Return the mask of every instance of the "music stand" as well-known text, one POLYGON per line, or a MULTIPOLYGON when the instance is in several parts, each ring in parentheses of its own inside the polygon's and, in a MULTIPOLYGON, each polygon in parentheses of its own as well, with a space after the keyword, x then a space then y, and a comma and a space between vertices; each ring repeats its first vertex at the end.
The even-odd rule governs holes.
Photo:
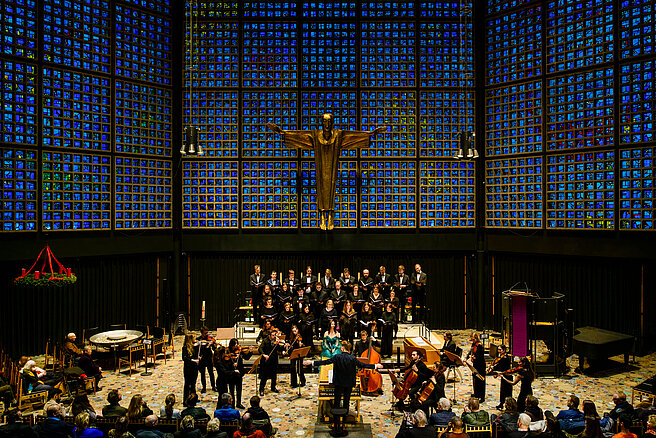
MULTIPOLYGON (((455 368, 466 365, 462 361, 461 357, 455 354, 448 351, 442 351, 447 357, 454 364, 449 367, 451 368, 455 368)), ((457 404, 456 397, 456 384, 458 380, 454 379, 453 386, 453 396, 452 403, 453 405, 457 404)), ((454 372, 454 378, 455 376, 455 370, 454 372)))
MULTIPOLYGON (((302 362, 300 359, 305 358, 308 354, 312 346, 307 346, 292 350, 290 357, 290 361, 295 359, 299 359, 297 363, 297 368, 296 373, 300 376, 300 371, 302 366, 302 362)), ((294 401, 302 397, 301 392, 301 386, 299 381, 298 390, 298 394, 293 396, 287 401, 294 401)))
POLYGON ((258 394, 258 376, 257 369, 260 362, 262 358, 261 354, 254 362, 251 368, 246 373, 246 375, 251 374, 255 374, 255 393, 258 394))
MULTIPOLYGON (((392 372, 388 370, 387 371, 389 376, 392 384, 392 393, 396 387, 400 385, 400 384, 396 375, 392 372)), ((392 418, 396 418, 395 407, 396 409, 396 404, 394 395, 393 394, 390 398, 391 402, 391 406, 389 410, 389 416, 392 418)))

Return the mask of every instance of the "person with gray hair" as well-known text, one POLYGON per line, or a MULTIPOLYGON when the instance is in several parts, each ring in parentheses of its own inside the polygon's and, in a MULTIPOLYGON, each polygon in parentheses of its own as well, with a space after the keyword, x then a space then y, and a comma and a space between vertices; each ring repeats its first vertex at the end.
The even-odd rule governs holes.
POLYGON ((237 409, 233 408, 232 403, 233 402, 232 397, 229 393, 223 393, 217 403, 217 408, 214 412, 214 417, 222 421, 226 421, 239 420, 241 415, 237 409))
POLYGON ((212 418, 207 424, 207 430, 205 438, 228 438, 227 432, 220 431, 221 421, 217 418, 212 418))
POLYGON ((436 412, 432 413, 430 417, 430 424, 443 426, 449 424, 449 421, 456 415, 451 410, 451 402, 447 398, 443 397, 439 399, 436 412))
POLYGON ((195 422, 194 418, 190 415, 184 415, 180 423, 180 430, 174 433, 174 438, 202 438, 202 434, 199 430, 195 428, 195 422))
POLYGON ((33 429, 39 437, 56 437, 63 436, 61 437, 73 436, 73 426, 62 421, 64 417, 63 408, 60 404, 54 402, 47 405, 46 412, 47 418, 39 424, 36 424, 33 429))
POLYGON ((428 423, 425 412, 420 409, 411 414, 409 413, 405 413, 405 418, 401 425, 400 429, 395 438, 435 438, 435 431, 432 425, 426 425, 428 423))
POLYGON ((153 414, 146 416, 144 423, 144 427, 136 432, 135 438, 163 438, 163 433, 157 429, 158 422, 159 420, 157 416, 153 414))
POLYGON ((518 427, 516 431, 510 432, 507 434, 508 438, 528 438, 537 434, 529 430, 529 427, 531 423, 531 419, 529 415, 525 413, 520 413, 518 417, 517 426, 518 427))

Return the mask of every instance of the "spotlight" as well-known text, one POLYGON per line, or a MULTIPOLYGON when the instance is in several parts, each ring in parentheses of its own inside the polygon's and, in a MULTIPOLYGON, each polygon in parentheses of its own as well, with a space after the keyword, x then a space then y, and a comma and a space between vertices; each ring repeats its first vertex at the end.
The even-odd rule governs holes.
POLYGON ((198 135, 199 129, 195 126, 191 125, 185 127, 184 132, 185 140, 184 138, 183 144, 180 150, 181 155, 195 155, 199 156, 205 154, 201 146, 198 142, 198 135))

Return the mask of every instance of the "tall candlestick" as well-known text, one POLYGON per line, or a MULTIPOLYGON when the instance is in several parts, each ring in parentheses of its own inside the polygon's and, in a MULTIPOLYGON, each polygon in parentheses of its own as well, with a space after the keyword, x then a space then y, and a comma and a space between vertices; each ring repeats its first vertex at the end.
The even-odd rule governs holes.
POLYGON ((202 301, 201 318, 201 319, 205 319, 205 301, 202 301))

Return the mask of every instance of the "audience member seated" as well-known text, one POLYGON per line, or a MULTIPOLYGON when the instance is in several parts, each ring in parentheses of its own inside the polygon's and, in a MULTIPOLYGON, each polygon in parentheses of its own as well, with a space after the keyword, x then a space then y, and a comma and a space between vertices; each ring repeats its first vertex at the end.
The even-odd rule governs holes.
POLYGON ((180 419, 180 410, 174 408, 175 402, 176 404, 176 399, 175 395, 171 393, 166 397, 164 406, 161 407, 159 417, 163 419, 180 419))
POLYGON ((517 401, 512 397, 507 397, 504 402, 504 411, 498 416, 493 415, 491 419, 492 423, 500 424, 506 432, 512 432, 517 430, 517 426, 519 417, 518 411, 517 401))
POLYGON ((188 396, 186 406, 188 407, 180 413, 181 419, 187 416, 191 416, 195 421, 207 420, 211 419, 203 407, 195 407, 199 400, 197 393, 192 393, 188 396))
POLYGON ((490 418, 489 414, 485 410, 481 410, 479 400, 475 397, 471 397, 469 400, 467 405, 464 410, 462 417, 463 422, 467 425, 478 426, 482 426, 490 423, 490 418))
POLYGON ((193 416, 189 415, 182 415, 182 419, 180 423, 180 429, 174 435, 175 438, 203 438, 202 434, 199 430, 195 428, 195 421, 193 416))
POLYGON ((583 432, 582 437, 587 438, 602 438, 603 434, 600 425, 600 418, 597 412, 595 404, 590 400, 583 400, 583 411, 585 422, 585 428, 583 432))
POLYGON ((454 416, 450 421, 446 429, 439 433, 438 438, 468 438, 468 434, 464 432, 464 423, 460 417, 454 416))
POLYGON ((637 436, 629 430, 633 423, 633 417, 629 412, 624 412, 619 415, 618 424, 619 432, 612 437, 614 438, 637 438, 637 436))
POLYGON ((555 417, 551 411, 545 411, 544 413, 546 425, 545 431, 541 434, 541 438, 561 438, 562 434, 559 421, 555 417))
POLYGON ((578 409, 579 403, 579 398, 573 394, 568 397, 567 405, 568 409, 560 411, 556 417, 559 421, 562 430, 568 433, 575 435, 583 431, 585 427, 585 422, 583 413, 578 409))
POLYGON ((217 404, 217 408, 214 412, 214 417, 219 419, 221 421, 225 421, 240 420, 241 415, 237 409, 233 408, 232 403, 233 401, 231 396, 228 392, 221 395, 221 396, 217 404))
POLYGON ((438 401, 437 410, 430 417, 430 424, 435 425, 444 426, 449 424, 449 421, 456 415, 451 410, 451 402, 446 398, 442 398, 438 401))
POLYGON ((158 421, 158 417, 155 415, 150 415, 146 417, 144 423, 144 427, 135 433, 135 438, 162 438, 164 434, 157 429, 158 421))
POLYGON ((526 399, 526 406, 525 413, 530 417, 532 422, 540 421, 544 419, 543 411, 539 406, 539 401, 536 397, 532 395, 528 395, 526 399))
POLYGON ((627 414, 632 418, 636 415, 633 406, 627 401, 626 394, 622 392, 617 392, 619 393, 614 394, 612 399, 616 407, 609 412, 609 417, 617 420, 621 414, 627 414))
POLYGON ((250 398, 250 407, 246 412, 250 414, 252 419, 254 428, 258 429, 264 432, 267 437, 275 435, 277 429, 272 426, 269 415, 261 406, 261 400, 259 396, 256 395, 250 398))
POLYGON ((525 413, 518 414, 517 430, 512 432, 508 432, 507 437, 510 438, 526 438, 535 436, 538 434, 533 432, 529 431, 529 427, 531 422, 531 419, 529 415, 525 413))
POLYGON ((73 430, 73 426, 64 422, 64 415, 62 406, 57 403, 51 403, 47 408, 46 412, 47 418, 39 424, 35 425, 33 429, 40 438, 56 438, 72 436, 73 430))
POLYGON ((97 388, 98 390, 103 389, 98 385, 102 377, 102 368, 95 363, 95 361, 91 358, 92 350, 92 346, 85 346, 83 352, 80 356, 78 362, 78 366, 83 370, 87 377, 92 377, 95 379, 97 388))
POLYGON ((16 410, 12 410, 5 417, 7 424, 0 426, 0 438, 38 438, 37 434, 34 431, 28 424, 22 422, 22 415, 20 411, 16 410))
POLYGON ((217 418, 212 418, 207 424, 207 430, 205 438, 229 438, 227 432, 220 431, 221 421, 217 418))
POLYGON ((9 409, 10 406, 16 404, 17 402, 14 395, 12 388, 4 379, 2 374, 2 370, 0 368, 0 400, 4 402, 5 411, 9 409))
POLYGON ((73 438, 103 438, 103 433, 98 429, 89 427, 89 423, 90 417, 87 412, 83 412, 75 415, 75 427, 73 430, 73 438))
POLYGON ((412 414, 408 414, 402 423, 399 431, 396 436, 396 438, 435 438, 435 431, 432 425, 428 425, 426 415, 423 410, 419 409, 412 414))
POLYGON ((75 343, 76 339, 76 333, 69 333, 66 337, 63 347, 63 351, 65 355, 68 355, 73 358, 76 359, 84 353, 75 343))
POLYGON ((113 389, 109 391, 107 396, 107 400, 109 404, 102 408, 102 417, 124 417, 127 413, 127 409, 119 405, 119 403, 122 397, 119 389, 113 389))
POLYGON ((645 434, 656 435, 656 415, 650 415, 647 420, 646 425, 646 427, 645 434))
POLYGON ((640 403, 635 406, 635 414, 636 418, 640 420, 646 428, 646 426, 648 419, 651 415, 656 415, 656 397, 654 397, 651 402, 646 402, 640 403))
POLYGON ((140 394, 135 394, 132 398, 129 404, 126 415, 130 422, 136 422, 142 420, 148 416, 153 414, 153 411, 147 407, 146 402, 140 394))
POLYGON ((117 419, 115 425, 114 429, 111 429, 108 433, 108 438, 136 438, 128 430, 129 421, 128 421, 127 417, 123 416, 117 419))
POLYGON ((241 425, 240 429, 234 432, 233 438, 239 438, 243 437, 252 438, 266 438, 266 435, 260 430, 258 430, 253 427, 251 414, 245 413, 242 417, 241 421, 241 425))
POLYGON ((75 417, 79 414, 84 412, 88 414, 91 420, 95 420, 96 416, 96 413, 94 408, 91 404, 88 398, 87 394, 76 395, 71 406, 71 415, 75 417))
POLYGON ((23 386, 22 390, 24 394, 35 392, 48 391, 48 399, 52 398, 56 394, 60 393, 61 391, 49 385, 46 385, 41 379, 40 381, 37 375, 36 364, 33 360, 28 360, 21 371, 23 386))

